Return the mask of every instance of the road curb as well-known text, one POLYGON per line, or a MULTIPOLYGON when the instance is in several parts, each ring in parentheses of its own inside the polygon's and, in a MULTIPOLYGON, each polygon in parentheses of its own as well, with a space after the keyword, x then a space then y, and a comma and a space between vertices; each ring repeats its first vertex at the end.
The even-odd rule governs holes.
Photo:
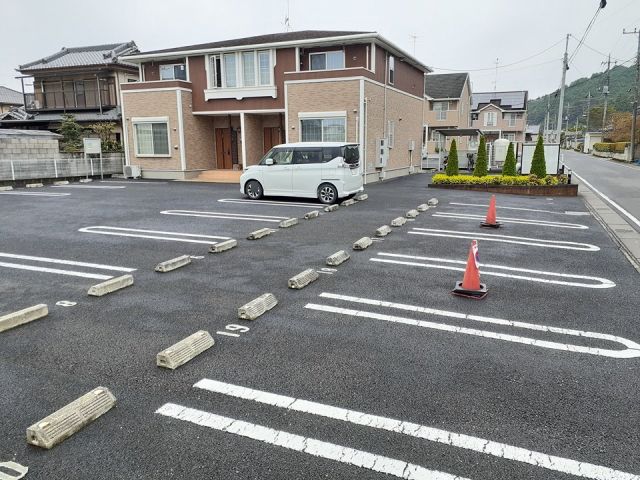
POLYGON ((586 206, 596 219, 603 227, 607 232, 614 242, 620 249, 637 271, 640 273, 640 234, 632 227, 602 199, 594 192, 582 182, 580 182, 583 188, 579 195, 584 201, 586 206))

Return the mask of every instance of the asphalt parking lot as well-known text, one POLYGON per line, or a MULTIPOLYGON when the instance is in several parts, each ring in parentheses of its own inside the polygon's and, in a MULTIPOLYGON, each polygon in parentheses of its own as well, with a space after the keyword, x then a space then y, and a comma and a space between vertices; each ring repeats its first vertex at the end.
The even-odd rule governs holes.
POLYGON ((12 460, 29 467, 28 479, 202 479, 372 479, 376 478, 481 479, 640 479, 639 377, 638 275, 580 199, 498 195, 498 219, 505 223, 499 231, 478 228, 489 200, 488 194, 427 189, 428 175, 419 175, 367 186, 368 199, 306 221, 301 216, 323 206, 300 199, 245 201, 235 185, 109 180, 0 195, 0 315, 41 303, 49 305, 49 316, 0 334, 0 462, 12 460), (25 444, 25 428, 99 385, 109 388, 118 399, 116 407, 50 451, 25 444), (175 371, 157 368, 155 354, 201 328, 213 334, 216 345, 175 371), (462 276, 471 238, 479 241, 482 279, 490 293, 482 302, 452 296, 449 292, 462 276), (352 243, 435 196, 440 203, 361 251, 351 251, 352 243), (277 296, 278 306, 252 322, 237 319, 237 308, 267 291, 277 296), (91 285, 126 273, 134 275, 135 285, 98 299, 86 295, 91 285), (309 267, 318 270, 321 278, 300 291, 287 289, 287 279, 309 267), (154 273, 156 263, 187 254, 193 263, 167 274, 154 273), (216 255, 207 253, 210 243, 236 238, 239 247, 216 255), (345 264, 329 269, 323 259, 342 248, 352 256, 345 264), (264 238, 249 242, 246 235, 262 227, 278 230, 264 238), (293 216, 301 219, 293 228, 278 229, 278 222, 293 216))

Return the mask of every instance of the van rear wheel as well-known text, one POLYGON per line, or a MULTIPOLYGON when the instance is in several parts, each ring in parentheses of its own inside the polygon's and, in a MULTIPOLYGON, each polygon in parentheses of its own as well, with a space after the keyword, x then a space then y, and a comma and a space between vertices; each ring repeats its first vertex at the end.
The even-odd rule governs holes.
POLYGON ((335 203, 338 198, 338 194, 337 190, 334 185, 327 183, 323 183, 318 188, 318 198, 321 203, 329 205, 335 203))
POLYGON ((261 185, 258 181, 252 180, 246 183, 245 192, 248 197, 253 200, 260 200, 263 196, 263 189, 261 185))

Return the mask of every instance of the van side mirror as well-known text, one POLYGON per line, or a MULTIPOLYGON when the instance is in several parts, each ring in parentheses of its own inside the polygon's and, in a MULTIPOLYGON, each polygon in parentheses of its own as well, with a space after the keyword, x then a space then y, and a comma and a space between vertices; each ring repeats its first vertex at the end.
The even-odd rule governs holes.
POLYGON ((267 158, 265 161, 265 165, 273 165, 274 163, 273 159, 271 158, 267 158))

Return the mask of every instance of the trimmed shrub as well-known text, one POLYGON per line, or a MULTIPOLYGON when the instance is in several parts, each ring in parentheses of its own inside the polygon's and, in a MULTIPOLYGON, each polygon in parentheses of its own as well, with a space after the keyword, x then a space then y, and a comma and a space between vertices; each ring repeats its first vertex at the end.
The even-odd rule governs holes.
POLYGON ((451 143, 450 151, 449 153, 447 165, 445 172, 448 176, 456 175, 459 173, 459 169, 457 149, 456 141, 454 138, 451 143))
POLYGON ((529 175, 508 176, 494 175, 479 176, 465 175, 453 175, 449 176, 445 174, 435 174, 432 179, 433 184, 451 184, 484 185, 514 185, 521 186, 552 185, 567 184, 567 179, 566 175, 556 176, 548 175, 542 178, 538 178, 535 174, 529 175))
POLYGON ((474 176, 478 177, 482 177, 487 176, 488 172, 488 163, 486 143, 485 137, 481 135, 479 144, 477 158, 473 173, 474 176))
POLYGON ((534 152, 531 167, 531 173, 536 175, 538 178, 542 178, 546 177, 546 165, 545 161, 543 140, 542 136, 539 136, 534 152))
POLYGON ((516 166, 516 160, 512 141, 510 142, 508 148, 506 157, 505 162, 503 166, 502 173, 503 176, 513 176, 517 175, 516 166))
POLYGON ((600 152, 617 153, 624 153, 625 149, 629 144, 629 142, 617 142, 613 143, 599 142, 600 143, 595 143, 593 147, 596 151, 600 152))

